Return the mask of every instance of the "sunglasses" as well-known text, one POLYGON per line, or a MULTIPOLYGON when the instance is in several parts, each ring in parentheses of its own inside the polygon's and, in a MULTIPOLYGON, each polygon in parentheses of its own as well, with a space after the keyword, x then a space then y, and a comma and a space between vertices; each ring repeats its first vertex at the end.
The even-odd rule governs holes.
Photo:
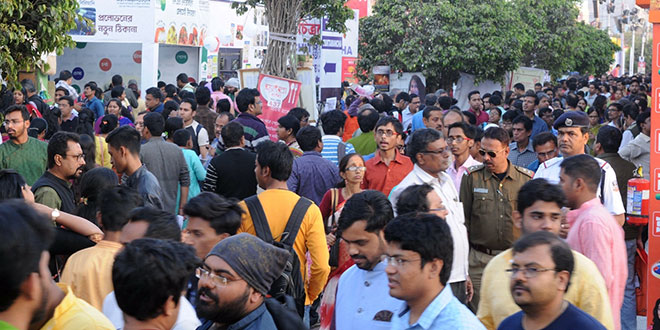
POLYGON ((495 152, 496 151, 487 151, 483 149, 479 149, 479 153, 482 157, 486 155, 487 155, 491 158, 495 158, 497 155, 499 153, 505 150, 505 149, 500 150, 495 152))

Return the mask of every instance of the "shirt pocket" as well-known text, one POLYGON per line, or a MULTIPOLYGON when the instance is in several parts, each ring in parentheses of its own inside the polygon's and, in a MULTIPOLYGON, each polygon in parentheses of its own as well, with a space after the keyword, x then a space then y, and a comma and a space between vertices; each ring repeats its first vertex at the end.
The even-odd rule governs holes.
POLYGON ((477 215, 483 216, 494 211, 494 200, 492 195, 483 193, 475 193, 474 202, 474 210, 479 214, 477 215))

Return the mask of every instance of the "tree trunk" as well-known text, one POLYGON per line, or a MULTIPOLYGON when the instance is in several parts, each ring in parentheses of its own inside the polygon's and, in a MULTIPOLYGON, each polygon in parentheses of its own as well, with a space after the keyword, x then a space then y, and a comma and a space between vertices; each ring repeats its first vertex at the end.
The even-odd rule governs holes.
POLYGON ((267 51, 261 70, 262 73, 290 79, 296 79, 297 74, 294 59, 296 51, 296 37, 297 29, 301 14, 302 4, 303 0, 265 0, 266 14, 268 20, 269 30, 269 39, 267 51))

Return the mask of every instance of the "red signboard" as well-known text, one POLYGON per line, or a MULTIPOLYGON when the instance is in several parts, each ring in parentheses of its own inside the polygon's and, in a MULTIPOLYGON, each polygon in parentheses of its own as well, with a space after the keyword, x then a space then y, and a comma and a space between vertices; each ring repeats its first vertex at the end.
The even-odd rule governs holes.
POLYGON ((260 97, 262 104, 262 114, 260 118, 265 124, 271 140, 277 141, 277 130, 278 124, 277 120, 288 113, 288 111, 297 105, 301 90, 301 82, 269 75, 259 74, 257 87, 260 93, 260 97))
POLYGON ((355 78, 356 70, 356 66, 357 58, 353 57, 342 57, 342 70, 341 81, 347 81, 350 83, 358 83, 356 76, 355 78))
MULTIPOLYGON (((647 325, 651 325, 654 319, 655 314, 659 312, 655 308, 657 303, 660 298, 660 165, 660 89, 656 88, 652 96, 651 127, 651 157, 650 155, 651 192, 649 210, 650 219, 649 223, 648 260, 646 303, 647 311, 647 325)), ((652 57, 657 60, 652 62, 652 85, 656 86, 660 85, 660 64, 658 60, 660 53, 660 24, 655 22, 654 15, 649 15, 653 23, 653 52, 652 57)), ((657 8, 660 1, 655 0, 651 1, 652 7, 651 13, 657 14, 657 10, 653 10, 653 3, 657 8)))

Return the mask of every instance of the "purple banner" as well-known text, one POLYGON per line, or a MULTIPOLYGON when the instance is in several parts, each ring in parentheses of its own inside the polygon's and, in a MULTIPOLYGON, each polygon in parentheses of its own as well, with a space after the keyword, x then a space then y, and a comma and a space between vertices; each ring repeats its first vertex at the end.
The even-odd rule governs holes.
POLYGON ((341 37, 329 36, 322 36, 323 45, 322 48, 325 49, 331 49, 342 50, 342 39, 341 37))

